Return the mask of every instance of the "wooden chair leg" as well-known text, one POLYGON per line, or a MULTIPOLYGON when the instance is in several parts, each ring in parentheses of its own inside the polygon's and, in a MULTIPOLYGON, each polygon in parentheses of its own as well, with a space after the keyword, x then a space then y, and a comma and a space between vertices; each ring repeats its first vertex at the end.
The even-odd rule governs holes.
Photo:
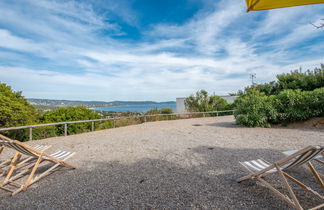
POLYGON ((307 164, 314 176, 317 182, 319 183, 323 190, 324 190, 324 183, 320 175, 312 164, 311 162, 307 162, 309 163, 307 164))
POLYGON ((324 164, 324 161, 317 159, 313 159, 319 163, 324 164))
MULTIPOLYGON (((10 181, 13 181, 19 178, 28 172, 28 169, 32 171, 31 172, 26 181, 21 187, 12 193, 12 197, 13 196, 22 191, 28 190, 27 189, 28 187, 42 178, 48 175, 56 168, 60 166, 65 166, 65 164, 63 164, 60 162, 54 162, 55 164, 51 167, 36 177, 34 176, 40 164, 44 161, 46 160, 41 157, 40 156, 31 170, 31 167, 21 172, 11 179, 10 181)), ((63 160, 63 163, 65 163, 64 161, 73 156, 75 154, 73 153, 67 157, 63 160)))
POLYGON ((261 182, 263 184, 277 196, 287 202, 291 207, 296 208, 296 207, 293 201, 291 201, 291 199, 286 196, 279 191, 270 184, 263 179, 264 178, 257 177, 257 180, 261 182))
POLYGON ((236 182, 240 183, 240 182, 252 179, 253 176, 252 175, 249 175, 242 177, 238 179, 236 179, 236 182))
POLYGON ((292 181, 297 184, 301 187, 308 191, 317 197, 322 200, 324 200, 324 197, 317 192, 311 188, 307 186, 295 178, 291 176, 285 172, 283 172, 284 176, 291 180, 292 181))
MULTIPOLYGON (((15 170, 19 169, 17 168, 25 167, 33 163, 31 161, 36 160, 36 158, 34 157, 28 157, 20 161, 16 164, 15 170)), ((9 163, 13 161, 13 157, 0 164, 0 168, 1 170, 1 166, 9 163)), ((0 172, 0 177, 1 177, 7 174, 9 170, 8 168, 7 170, 4 170, 1 174, 0 172)), ((50 146, 51 145, 47 146, 43 149, 40 151, 45 151, 49 149, 50 148, 52 147, 50 146)))
POLYGON ((301 210, 303 209, 298 200, 295 194, 289 184, 286 178, 281 170, 278 166, 279 165, 275 164, 277 171, 281 178, 284 184, 284 185, 288 191, 294 203, 296 209, 301 210))
POLYGON ((2 162, 0 165, 0 177, 1 177, 7 174, 8 170, 7 168, 6 170, 4 166, 9 165, 10 167, 10 164, 8 163, 12 162, 12 158, 11 158, 7 160, 2 162), (3 168, 5 169, 2 169, 3 168))
POLYGON ((23 188, 25 191, 27 188, 27 187, 32 180, 34 175, 37 170, 39 166, 42 161, 42 157, 39 157, 36 162, 30 174, 27 179, 23 188))
MULTIPOLYGON (((63 161, 65 161, 74 155, 76 153, 73 153, 71 154, 64 159, 60 162, 55 163, 54 165, 39 175, 33 178, 32 177, 28 183, 26 183, 25 188, 26 188, 39 180, 44 177, 50 174, 51 170, 52 171, 56 168, 60 166, 64 166, 66 165, 61 163, 64 162, 62 163, 66 163, 63 161)), ((69 165, 68 168, 76 169, 75 168, 77 167, 69 167, 73 165, 67 164, 69 165)), ((44 160, 43 158, 42 161, 44 160)))
POLYGON ((14 157, 13 156, 12 162, 8 170, 7 176, 5 178, 4 183, 1 184, 0 185, 1 188, 4 184, 6 182, 9 180, 13 173, 15 169, 17 164, 18 164, 20 157, 21 159, 21 154, 17 152, 14 157))

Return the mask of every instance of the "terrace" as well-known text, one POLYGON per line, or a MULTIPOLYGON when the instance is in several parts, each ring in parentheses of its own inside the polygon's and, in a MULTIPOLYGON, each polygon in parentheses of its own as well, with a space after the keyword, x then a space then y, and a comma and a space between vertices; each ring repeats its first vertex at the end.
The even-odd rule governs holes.
MULTIPOLYGON (((27 192, 23 192, 13 197, 9 196, 6 192, 0 190, 1 209, 25 209, 27 202, 30 209, 64 209, 68 208, 87 209, 93 209, 114 208, 118 209, 139 208, 155 208, 164 209, 185 208, 214 209, 289 209, 288 205, 270 193, 268 189, 249 182, 238 184, 235 179, 245 174, 238 162, 262 157, 267 160, 272 161, 282 158, 281 151, 291 149, 297 149, 310 145, 323 144, 324 132, 319 129, 261 128, 243 128, 235 125, 233 116, 214 117, 152 122, 142 124, 63 137, 50 138, 39 141, 30 141, 30 145, 43 144, 53 145, 53 149, 58 148, 77 152, 70 162, 80 167, 75 170, 62 169, 43 179, 30 187, 27 192)), ((297 193, 301 203, 306 207, 318 205, 320 201, 314 199, 304 191, 296 187, 297 193)), ((292 170, 292 174, 300 178, 312 187, 317 188, 307 169, 301 168, 298 170, 292 170)), ((271 180, 278 187, 280 182, 271 180)), ((319 167, 320 172, 324 171, 323 167, 319 167)))

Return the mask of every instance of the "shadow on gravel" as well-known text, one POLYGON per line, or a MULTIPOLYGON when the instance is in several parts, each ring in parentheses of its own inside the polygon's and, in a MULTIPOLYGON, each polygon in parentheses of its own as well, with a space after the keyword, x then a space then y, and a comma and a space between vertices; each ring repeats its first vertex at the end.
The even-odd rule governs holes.
POLYGON ((236 125, 235 122, 214 122, 216 123, 210 123, 205 125, 210 126, 221 127, 226 128, 241 128, 244 126, 236 125))
MULTIPOLYGON (((312 132, 319 132, 323 133, 324 131, 324 129, 320 128, 312 127, 303 127, 305 128, 297 127, 292 127, 280 125, 272 125, 271 129, 286 129, 299 130, 307 132, 307 131, 312 132)), ((240 128, 253 129, 257 129, 262 127, 257 127, 255 128, 251 127, 247 127, 240 125, 235 124, 235 122, 217 122, 213 123, 205 124, 206 126, 210 126, 226 128, 240 128)))
MULTIPOLYGON (((180 155, 186 163, 194 162, 199 160, 199 164, 188 164, 182 168, 181 164, 159 159, 142 159, 129 165, 117 161, 109 162, 87 162, 75 170, 61 170, 47 177, 33 186, 26 192, 21 193, 14 197, 10 197, 7 193, 0 191, 1 209, 130 209, 209 209, 290 209, 287 205, 279 199, 275 197, 265 188, 251 181, 238 184, 235 179, 246 174, 239 165, 238 161, 246 160, 263 157, 270 161, 276 160, 282 157, 278 151, 268 150, 240 149, 233 149, 205 146, 189 148, 187 152, 180 155)), ((302 190, 296 187, 301 202, 306 208, 319 203, 302 190)), ((310 172, 302 168, 299 170, 295 170, 291 173, 307 183, 315 183, 308 176, 310 172)), ((269 180, 277 186, 279 185, 275 180, 269 180)))

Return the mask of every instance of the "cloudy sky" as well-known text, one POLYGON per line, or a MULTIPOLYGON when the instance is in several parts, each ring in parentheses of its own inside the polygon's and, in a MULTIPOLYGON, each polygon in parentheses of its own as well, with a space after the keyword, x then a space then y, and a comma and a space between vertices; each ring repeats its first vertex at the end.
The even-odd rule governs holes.
POLYGON ((82 1, 54 0, 0 0, 0 81, 12 86, 14 90, 23 91, 23 96, 36 98, 87 100, 154 100, 158 101, 173 100, 177 97, 187 96, 199 89, 205 89, 210 92, 221 95, 236 91, 250 84, 249 74, 256 73, 256 82, 266 82, 274 79, 276 74, 299 68, 314 68, 324 62, 324 29, 317 29, 309 23, 319 24, 324 16, 324 4, 246 13, 245 0, 86 0, 82 1))

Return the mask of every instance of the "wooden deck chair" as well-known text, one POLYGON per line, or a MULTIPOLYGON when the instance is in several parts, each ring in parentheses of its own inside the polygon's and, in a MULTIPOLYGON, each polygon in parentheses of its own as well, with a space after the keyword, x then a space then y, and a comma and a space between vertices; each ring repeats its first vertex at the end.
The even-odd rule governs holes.
MULTIPOLYGON (((324 165, 324 152, 322 152, 322 153, 315 156, 307 165, 310 170, 313 174, 316 180, 321 186, 323 189, 324 191, 324 183, 321 177, 320 176, 324 177, 322 174, 318 173, 311 161, 315 161, 319 163, 324 165)), ((299 150, 290 150, 282 152, 285 156, 288 156, 293 154, 299 150)))
MULTIPOLYGON (((322 153, 314 157, 313 160, 319 163, 324 165, 324 152, 322 152, 322 153)), ((291 155, 299 150, 289 150, 287 151, 282 152, 283 154, 287 156, 291 155)))
MULTIPOLYGON (((14 157, 14 156, 8 159, 1 162, 0 163, 0 177, 1 177, 7 174, 9 170, 9 166, 10 166, 12 161, 14 157)), ((31 163, 35 158, 35 157, 28 156, 28 157, 21 159, 16 163, 16 170, 22 167, 31 163)), ((51 147, 50 145, 37 145, 33 147, 38 150, 45 152, 43 151, 45 151, 51 147)), ((3 145, 5 141, 1 139, 0 140, 0 146, 2 143, 3 145)), ((4 148, 4 146, 2 146, 2 151, 4 148)), ((19 152, 16 152, 16 156, 17 154, 19 152)))
POLYGON ((13 158, 9 167, 9 170, 4 180, 0 185, 0 189, 2 189, 10 192, 14 195, 22 191, 25 191, 31 185, 47 175, 49 175, 55 169, 60 166, 63 166, 74 169, 77 167, 66 162, 66 160, 73 156, 75 153, 63 151, 57 151, 50 155, 41 150, 37 149, 33 147, 18 141, 10 139, 0 134, 0 138, 5 141, 4 146, 11 148, 17 151, 16 155, 13 158), (25 155, 31 157, 36 159, 32 164, 16 173, 14 173, 17 166, 22 155, 25 155), (37 170, 43 162, 50 162, 54 164, 49 168, 38 175, 36 175, 37 170), (23 184, 17 182, 15 181, 22 178, 25 176, 27 176, 23 184), (5 185, 9 185, 17 188, 16 190, 10 189, 5 185))
POLYGON ((272 191, 274 194, 285 201, 292 207, 299 210, 303 209, 298 200, 296 196, 288 182, 290 180, 311 193, 322 201, 323 201, 320 205, 314 207, 311 209, 318 209, 324 207, 324 200, 324 196, 315 191, 287 173, 286 170, 292 168, 306 164, 309 164, 312 159, 323 152, 324 152, 324 147, 318 146, 309 146, 292 154, 272 164, 264 160, 260 159, 243 162, 239 162, 250 174, 236 180, 239 183, 243 181, 250 180, 255 180, 259 181, 272 191), (284 186, 287 190, 290 196, 290 198, 286 195, 280 192, 264 179, 265 176, 273 175, 274 174, 278 174, 280 177, 284 186))

